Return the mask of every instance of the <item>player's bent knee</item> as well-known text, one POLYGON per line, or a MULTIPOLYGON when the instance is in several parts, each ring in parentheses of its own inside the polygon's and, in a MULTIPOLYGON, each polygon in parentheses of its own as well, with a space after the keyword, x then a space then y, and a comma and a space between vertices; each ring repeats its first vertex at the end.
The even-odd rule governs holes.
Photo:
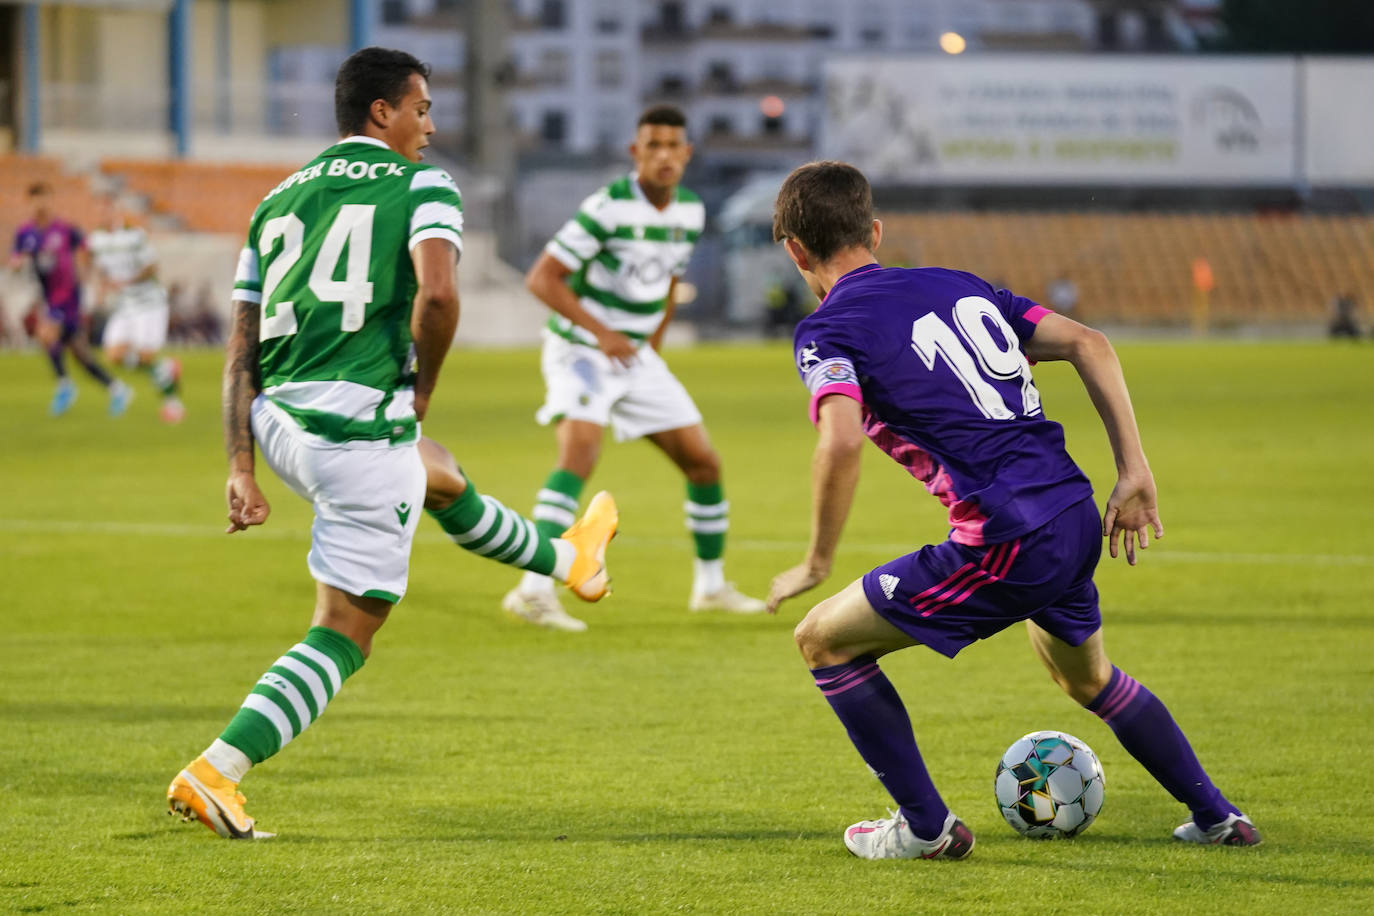
POLYGON ((1070 678, 1060 675, 1055 678, 1060 687, 1078 704, 1085 706, 1093 701, 1106 687, 1110 679, 1110 667, 1105 677, 1098 673, 1076 678, 1070 678))
POLYGON ((826 625, 825 618, 826 602, 822 602, 803 618, 794 630, 794 640, 804 660, 810 669, 844 663, 852 659, 852 655, 844 655, 843 648, 835 641, 833 628, 826 625))
POLYGON ((815 623, 813 614, 809 614, 796 625, 793 632, 794 641, 808 666, 813 668, 819 666, 813 659, 826 648, 818 632, 818 628, 815 623))
POLYGON ((426 438, 421 438, 418 449, 426 471, 426 488, 424 506, 429 511, 441 511, 447 508, 464 493, 468 485, 466 480, 451 453, 436 441, 426 438))
POLYGON ((467 489, 467 481, 455 471, 441 471, 433 474, 427 467, 426 488, 424 502, 424 508, 429 511, 443 511, 453 504, 467 489))

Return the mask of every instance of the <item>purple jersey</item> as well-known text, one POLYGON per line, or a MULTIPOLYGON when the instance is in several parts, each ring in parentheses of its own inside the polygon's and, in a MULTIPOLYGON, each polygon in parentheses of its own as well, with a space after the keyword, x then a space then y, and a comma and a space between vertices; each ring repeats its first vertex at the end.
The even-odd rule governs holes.
POLYGON ((80 299, 79 281, 75 254, 85 245, 80 229, 60 221, 51 221, 41 229, 31 222, 20 227, 16 234, 13 250, 15 254, 28 256, 32 261, 43 291, 44 297, 50 309, 74 315, 79 311, 80 299))
POLYGON ((954 542, 974 546, 1007 542, 1035 530, 1093 493, 1086 477, 1066 452, 1061 425, 1045 418, 1022 345, 1049 310, 964 272, 937 268, 901 269, 870 265, 841 276, 817 310, 797 325, 794 342, 797 367, 811 395, 811 419, 815 423, 821 397, 842 394, 861 402, 867 437, 917 478, 947 507, 954 542))

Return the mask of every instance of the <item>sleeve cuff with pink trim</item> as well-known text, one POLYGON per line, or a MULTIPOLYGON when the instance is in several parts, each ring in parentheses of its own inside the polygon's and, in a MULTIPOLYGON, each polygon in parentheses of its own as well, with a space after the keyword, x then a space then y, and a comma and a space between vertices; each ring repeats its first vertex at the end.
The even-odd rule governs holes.
POLYGON ((862 405, 863 401, 862 392, 858 385, 848 382, 839 382, 825 385, 816 391, 812 396, 809 407, 809 417, 814 426, 819 421, 819 408, 821 399, 828 395, 841 395, 849 397, 862 405))

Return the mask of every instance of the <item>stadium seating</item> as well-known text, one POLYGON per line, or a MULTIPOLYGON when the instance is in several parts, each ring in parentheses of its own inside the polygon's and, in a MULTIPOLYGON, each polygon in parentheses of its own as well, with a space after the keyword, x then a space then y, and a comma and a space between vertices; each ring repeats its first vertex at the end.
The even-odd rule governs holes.
POLYGON ((1086 321, 1136 325, 1188 325, 1196 303, 1192 271, 1194 259, 1206 258, 1216 282, 1208 298, 1208 324, 1217 328, 1239 325, 1325 322, 1332 297, 1349 291, 1366 307, 1374 304, 1374 216, 1326 215, 1203 213, 1014 212, 882 213, 886 231, 882 255, 891 263, 938 265, 970 270, 1033 298, 1044 300, 1049 283, 1059 276, 1070 278, 1079 290, 1078 314, 1086 321))
POLYGON ((100 167, 103 172, 121 181, 125 189, 145 196, 152 212, 177 219, 181 227, 192 231, 241 235, 245 232, 253 212, 262 197, 293 170, 288 166, 111 158, 100 161, 100 167))

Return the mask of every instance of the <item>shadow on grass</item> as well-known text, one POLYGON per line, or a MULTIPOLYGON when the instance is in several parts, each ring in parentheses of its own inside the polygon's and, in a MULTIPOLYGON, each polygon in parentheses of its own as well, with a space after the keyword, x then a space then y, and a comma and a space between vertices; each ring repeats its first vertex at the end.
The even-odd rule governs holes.
MULTIPOLYGON (((1302 875, 1280 874, 1267 867, 1262 875, 1242 871, 1223 871, 1213 856, 1223 856, 1221 862, 1241 866, 1245 858, 1264 855, 1266 851, 1262 845, 1257 849, 1242 849, 1223 847, 1196 850, 1200 855, 1208 857, 1182 867, 1175 859, 1165 863, 1158 861, 1150 865, 1134 866, 1117 863, 1105 865, 1101 862, 1069 861, 1055 861, 1042 858, 1009 857, 998 859, 998 866, 1021 866, 1043 872, 1054 870, 1099 875, 1105 871, 1116 873, 1129 873, 1148 878, 1159 876, 1166 865, 1169 874, 1176 877, 1181 873, 1190 873, 1200 877, 1207 876, 1251 883, 1272 884, 1339 889, 1374 889, 1374 878, 1327 878, 1302 875)), ((1120 844, 1142 846, 1139 840, 1127 841, 1123 839, 1120 844)))
POLYGON ((150 722, 221 720, 232 710, 223 704, 200 706, 183 706, 167 704, 124 704, 118 705, 66 702, 28 702, 24 703, 0 703, 0 720, 35 722, 51 721, 69 723, 73 721, 135 723, 150 722))
POLYGON ((1374 619, 1362 608, 1353 609, 1347 614, 1334 614, 1328 611, 1317 614, 1257 612, 1251 615, 1215 614, 1188 611, 1182 612, 1150 608, 1148 612, 1116 613, 1112 617, 1113 622, 1134 627, 1177 627, 1194 628, 1211 627, 1215 628, 1238 627, 1250 628, 1258 625, 1281 625, 1299 629, 1322 628, 1374 628, 1374 619))
MULTIPOLYGON (((555 844, 573 846, 587 844, 647 845, 673 843, 726 843, 824 840, 833 836, 833 831, 762 830, 670 831, 659 833, 615 833, 593 830, 583 832, 574 830, 560 834, 527 832, 494 834, 474 827, 460 830, 446 830, 434 829, 411 836, 392 836, 368 837, 362 840, 369 846, 392 846, 445 844, 509 844, 530 845, 555 844)), ((304 832, 282 832, 269 841, 272 845, 318 844, 322 843, 350 845, 360 841, 357 835, 328 835, 304 832)), ((117 839, 139 840, 163 836, 163 830, 121 835, 117 839)))

